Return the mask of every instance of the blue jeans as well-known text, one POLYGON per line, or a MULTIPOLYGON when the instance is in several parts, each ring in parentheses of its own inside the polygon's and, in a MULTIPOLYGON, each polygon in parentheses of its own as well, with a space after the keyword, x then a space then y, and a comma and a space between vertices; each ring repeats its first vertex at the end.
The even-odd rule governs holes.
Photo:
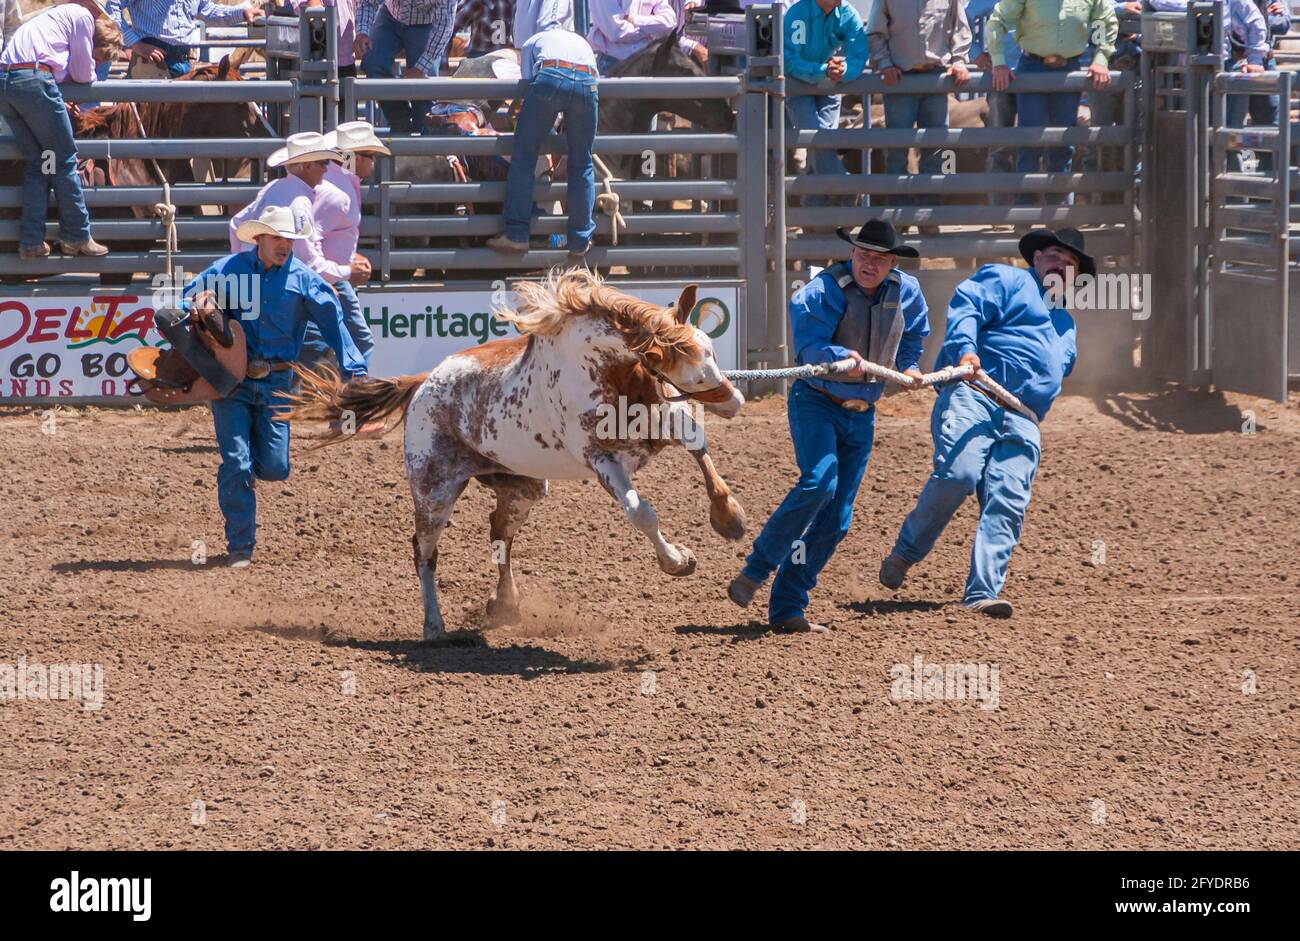
POLYGON ((22 192, 22 218, 20 228, 20 248, 38 249, 43 243, 50 188, 54 190, 59 219, 60 238, 67 243, 83 243, 90 238, 90 222, 77 169, 77 153, 70 120, 57 84, 47 71, 23 69, 0 74, 0 114, 5 117, 26 163, 22 192), (47 152, 52 155, 51 172, 43 172, 47 152))
POLYGON ((534 175, 539 149, 560 114, 564 115, 563 133, 567 147, 567 166, 568 248, 572 251, 584 251, 594 232, 595 181, 592 154, 597 122, 598 96, 595 76, 567 69, 545 68, 534 77, 525 93, 515 130, 503 212, 503 232, 510 240, 528 242, 533 212, 534 175))
POLYGON ((800 478, 758 534, 742 573, 760 584, 776 569, 769 601, 769 620, 774 621, 803 613, 817 578, 851 525, 854 501, 872 449, 875 409, 857 413, 844 409, 802 380, 795 382, 788 395, 788 419, 800 478))
MULTIPOLYGON (((386 6, 381 5, 377 12, 371 35, 373 46, 361 61, 362 68, 369 78, 396 78, 401 76, 396 62, 399 51, 404 52, 407 66, 412 68, 425 49, 434 24, 404 26, 390 15, 386 6)), ((415 114, 417 109, 421 115, 427 110, 427 102, 391 100, 383 103, 382 110, 391 130, 395 133, 419 132, 423 129, 416 121, 415 114)))
MULTIPOLYGON (((793 130, 832 130, 837 129, 841 106, 841 95, 806 95, 787 97, 785 101, 787 127, 793 130)), ((809 148, 806 173, 824 176, 844 175, 848 173, 835 149, 819 148, 809 148)), ((808 195, 803 202, 808 207, 831 205, 827 195, 808 195)))
POLYGON ((925 558, 958 508, 970 494, 977 493, 981 512, 972 547, 970 572, 965 590, 965 603, 996 598, 1004 584, 1010 556, 1018 541, 1040 457, 1039 427, 1019 414, 1001 407, 963 381, 947 386, 940 394, 931 415, 931 430, 935 446, 934 471, 925 484, 915 507, 904 520, 892 553, 913 564, 925 558))
MULTIPOLYGON (((170 78, 177 78, 191 71, 191 48, 183 45, 174 45, 152 37, 146 37, 142 40, 158 48, 163 52, 164 58, 162 66, 166 68, 170 78)), ((128 77, 132 77, 129 73, 133 70, 128 66, 128 77)), ((130 65, 137 61, 133 58, 130 65)))
MULTIPOLYGON (((1009 92, 990 92, 987 97, 988 110, 987 119, 987 126, 991 128, 1009 128, 1015 126, 1017 113, 1016 102, 1017 96, 1009 92)), ((1011 147, 989 147, 986 166, 987 172, 1010 173, 1015 169, 1016 149, 1011 147)), ((990 193, 990 203, 996 205, 1009 204, 1012 200, 1012 193, 990 193)))
MULTIPOLYGON (((915 95, 886 93, 883 97, 885 127, 893 129, 948 127, 948 99, 946 94, 915 95)), ((895 175, 907 173, 908 148, 891 148, 886 150, 884 160, 886 173, 895 175)), ((920 174, 938 174, 942 172, 942 160, 941 151, 937 149, 921 150, 919 168, 920 174)), ((897 205, 915 205, 933 201, 933 197, 903 195, 891 197, 887 202, 897 205)))
MULTIPOLYGON (((1016 104, 1020 127, 1077 127, 1078 109, 1083 94, 1076 92, 1056 93, 1016 93, 1016 104)), ((1069 170, 1074 148, 1066 146, 1046 148, 1022 147, 1017 151, 1016 170, 1021 173, 1038 173, 1045 155, 1047 173, 1057 173, 1069 170)), ((1066 73, 1087 68, 1087 64, 1077 57, 1067 60, 1060 68, 1049 68, 1041 58, 1024 53, 1015 70, 1016 74, 1066 73)), ((1048 203, 1070 203, 1070 194, 1050 193, 1046 195, 1048 203)), ((1022 204, 1031 204, 1036 200, 1033 194, 1024 194, 1016 200, 1022 204)))
MULTIPOLYGON (((1279 95, 1228 95, 1226 101, 1225 125, 1229 127, 1245 127, 1248 112, 1251 126, 1278 126, 1280 111, 1279 95)), ((1273 154, 1261 149, 1258 153, 1260 173, 1272 173, 1273 154)), ((1232 161, 1228 169, 1243 173, 1241 151, 1232 151, 1232 161)), ((1277 71, 1276 59, 1271 59, 1264 65, 1268 71, 1277 71)), ((1240 72, 1242 63, 1232 65, 1231 71, 1240 72)))
MULTIPOLYGON (((354 287, 347 280, 334 284, 342 309, 345 326, 368 368, 374 345, 373 337, 354 287)), ((299 362, 312 367, 332 352, 315 325, 309 322, 300 351, 299 362)))
POLYGON ((285 404, 275 394, 290 390, 293 375, 290 371, 276 371, 261 380, 245 379, 228 398, 212 401, 211 406, 221 463, 218 472, 218 503, 225 520, 225 535, 229 553, 252 553, 255 544, 256 524, 255 480, 282 481, 290 475, 289 452, 290 428, 288 423, 272 420, 285 404))

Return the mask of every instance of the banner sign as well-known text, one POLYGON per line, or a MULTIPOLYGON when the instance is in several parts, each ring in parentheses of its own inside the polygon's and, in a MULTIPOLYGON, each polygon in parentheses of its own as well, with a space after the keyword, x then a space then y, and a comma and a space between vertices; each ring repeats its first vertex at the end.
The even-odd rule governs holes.
MULTIPOLYGON (((144 290, 137 294, 91 293, 81 296, 25 297, 0 300, 0 403, 28 398, 128 398, 126 353, 142 344, 166 346, 153 323, 152 295, 144 290)), ((370 371, 375 375, 415 374, 430 370, 448 355, 493 339, 514 335, 514 329, 490 316, 494 302, 506 300, 506 292, 487 290, 414 291, 361 291, 361 302, 375 339, 370 371)), ((738 287, 702 284, 692 320, 709 334, 722 369, 738 368, 738 287)), ((670 288, 628 289, 630 294, 668 306, 676 300, 677 290, 670 288)))

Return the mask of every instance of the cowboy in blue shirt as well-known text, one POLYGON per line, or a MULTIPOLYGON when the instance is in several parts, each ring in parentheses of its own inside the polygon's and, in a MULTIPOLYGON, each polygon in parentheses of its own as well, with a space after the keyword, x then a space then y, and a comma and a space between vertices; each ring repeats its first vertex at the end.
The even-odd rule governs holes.
MULTIPOLYGON (((977 611, 1002 618, 1012 616, 1012 603, 998 599, 1012 552, 1018 541, 1040 457, 1041 437, 1036 421, 998 403, 970 382, 949 383, 940 393, 931 416, 931 429, 935 447, 934 470, 904 523, 890 555, 882 562, 879 581, 889 589, 900 587, 909 568, 926 557, 958 508, 971 493, 978 493, 980 512, 963 604, 977 611)), ((1031 266, 1029 270, 1003 265, 986 265, 959 285, 949 306, 947 330, 937 367, 971 364, 1012 393, 1042 421, 1076 362, 1075 324, 1070 314, 1054 301, 1079 272, 1095 277, 1095 261, 1085 252, 1083 236, 1072 228, 1033 230, 1019 241, 1021 254, 1031 266)))
POLYGON ((306 236, 296 230, 289 207, 269 207, 259 219, 245 221, 236 233, 242 241, 255 242, 255 248, 219 259, 186 286, 182 306, 188 311, 198 292, 213 291, 217 302, 228 317, 237 318, 245 334, 249 364, 247 377, 229 396, 210 402, 221 460, 218 476, 218 503, 223 514, 231 568, 244 568, 251 564, 256 532, 255 479, 283 481, 289 474, 290 425, 276 419, 276 408, 283 405, 280 394, 289 391, 294 377, 289 365, 298 358, 308 323, 314 323, 336 356, 347 378, 366 374, 365 362, 347 332, 340 303, 329 285, 292 255, 293 241, 306 236))
MULTIPOLYGON (((868 45, 864 24, 857 10, 843 0, 798 0, 785 11, 783 18, 783 66, 787 76, 809 84, 852 82, 860 76, 868 63, 868 45)), ((794 130, 825 130, 838 128, 842 97, 838 94, 788 95, 785 100, 787 126, 794 130)), ((809 149, 809 172, 819 175, 842 175, 848 172, 833 148, 809 149)), ((828 196, 814 195, 805 199, 808 206, 828 205, 828 196)))
MULTIPOLYGON (((746 608, 763 582, 776 570, 768 606, 770 626, 781 632, 826 631, 825 626, 809 623, 804 616, 810 590, 851 524, 853 505, 872 448, 876 402, 883 392, 883 382, 864 380, 860 366, 840 380, 800 379, 792 385, 788 399, 788 418, 800 475, 799 480, 762 529, 743 568, 727 589, 731 600, 746 608)), ((794 348, 799 364, 820 364, 843 360, 868 361, 904 372, 919 384, 918 364, 929 328, 927 307, 916 278, 893 267, 896 256, 917 257, 917 250, 900 243, 892 225, 886 220, 869 220, 853 236, 839 228, 838 235, 854 246, 851 261, 830 266, 796 294, 790 306, 794 348)))

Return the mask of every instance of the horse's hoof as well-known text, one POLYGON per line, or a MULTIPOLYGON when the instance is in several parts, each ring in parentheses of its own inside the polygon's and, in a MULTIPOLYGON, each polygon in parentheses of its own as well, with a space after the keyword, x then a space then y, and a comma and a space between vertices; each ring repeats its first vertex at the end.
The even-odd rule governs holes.
POLYGON ((743 509, 734 498, 728 497, 720 513, 718 504, 711 505, 710 520, 713 529, 723 538, 733 541, 741 539, 745 534, 747 522, 743 509))
POLYGON ((522 619, 518 599, 500 599, 494 596, 489 599, 486 606, 486 615, 492 623, 500 625, 513 623, 517 623, 522 619))
POLYGON ((665 566, 664 571, 668 574, 675 577, 685 577, 694 573, 697 565, 697 561, 695 556, 691 550, 682 546, 675 547, 682 558, 681 564, 676 567, 665 566))

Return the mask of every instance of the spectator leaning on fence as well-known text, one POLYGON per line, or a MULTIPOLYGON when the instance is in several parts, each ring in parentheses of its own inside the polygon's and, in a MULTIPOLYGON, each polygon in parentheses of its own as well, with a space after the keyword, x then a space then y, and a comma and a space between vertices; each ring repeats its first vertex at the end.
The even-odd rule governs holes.
MULTIPOLYGON (((1278 95, 1232 95, 1227 97, 1225 123, 1232 127, 1243 126, 1248 112, 1251 125, 1277 127, 1280 111, 1280 102, 1278 95)), ((1249 0, 1266 22, 1265 50, 1262 59, 1263 70, 1277 71, 1273 47, 1277 39, 1287 35, 1291 28, 1291 18, 1284 4, 1275 0, 1249 0)), ((1243 71, 1250 62, 1250 53, 1258 51, 1258 38, 1252 43, 1252 32, 1243 18, 1241 22, 1233 22, 1229 30, 1231 63, 1230 69, 1243 71)), ((1272 172, 1272 152, 1262 149, 1258 152, 1260 172, 1272 172)), ((1242 168, 1242 154, 1240 150, 1232 152, 1239 172, 1242 168)))
MULTIPOLYGON (((959 88, 968 78, 967 59, 971 42, 971 32, 961 0, 876 0, 867 28, 871 67, 879 73, 887 86, 896 85, 904 73, 947 73, 959 88)), ((948 93, 942 92, 922 95, 885 93, 883 97, 885 126, 892 129, 941 128, 948 125, 948 93)), ((908 148, 891 148, 885 152, 886 173, 903 175, 907 170, 908 148)), ((923 174, 939 174, 943 171, 941 151, 937 149, 922 150, 919 171, 923 174)), ((928 197, 904 196, 888 200, 894 204, 918 204, 934 200, 928 197)))
MULTIPOLYGON (((991 58, 986 49, 987 31, 987 20, 997 5, 998 0, 968 0, 965 10, 973 35, 970 58, 978 70, 988 73, 993 69, 991 58)), ((1016 125, 1016 95, 1006 91, 992 91, 987 94, 987 128, 1008 128, 1016 125)), ((989 147, 986 166, 988 172, 1010 173, 1014 168, 1016 150, 1009 146, 989 147)), ((1013 69, 1017 67, 1021 52, 1013 28, 1004 35, 1004 53, 1006 65, 1013 69)), ((992 204, 1004 204, 1011 202, 1012 194, 992 192, 989 197, 992 204)))
MULTIPOLYGON (((808 84, 851 82, 859 77, 866 66, 868 54, 868 44, 862 19, 854 8, 841 0, 797 0, 784 13, 784 68, 787 76, 808 84)), ((785 100, 787 124, 795 130, 824 130, 837 128, 842 98, 839 94, 812 94, 808 95, 788 95, 785 100)), ((847 174, 846 169, 833 148, 816 148, 809 151, 809 172, 825 176, 847 174)), ((828 205, 827 196, 815 195, 805 199, 806 206, 828 205)))
MULTIPOLYGON (((994 91, 1005 91, 1011 86, 1013 74, 1006 64, 1004 36, 1015 29, 1022 54, 1014 75, 1065 73, 1086 68, 1095 89, 1102 90, 1110 84, 1109 58, 1115 47, 1117 20, 1110 0, 1001 0, 987 23, 987 44, 994 67, 992 81, 994 91), (1092 47, 1090 62, 1085 53, 1092 47)), ((1050 93, 1017 93, 1017 109, 1020 127, 1077 127, 1081 92, 1050 93)), ((1047 172, 1065 172, 1070 165, 1072 146, 1045 148, 1047 172)), ((1018 150, 1016 166, 1019 173, 1038 173, 1043 148, 1023 147, 1018 150)), ((1049 194, 1048 202, 1066 202, 1069 194, 1049 194)), ((1032 195, 1022 195, 1016 201, 1027 204, 1035 201, 1032 195)))
MULTIPOLYGON (((456 0, 383 0, 361 0, 357 17, 356 53, 362 56, 361 66, 369 78, 398 78, 396 62, 399 51, 405 55, 406 66, 401 73, 402 78, 421 78, 438 76, 454 31, 456 0)), ((395 101, 384 101, 383 110, 393 133, 421 132, 415 114, 425 110, 414 101, 395 101)))
MULTIPOLYGON (((336 281, 333 285, 342 306, 346 328, 368 368, 374 341, 355 288, 368 283, 372 273, 369 259, 357 253, 362 215, 362 183, 373 171, 377 155, 391 156, 391 150, 377 138, 371 125, 364 121, 342 123, 325 137, 325 145, 343 155, 345 164, 327 160, 324 181, 314 189, 313 218, 318 228, 322 254, 329 261, 350 268, 350 279, 336 281)), ((328 346, 314 326, 309 325, 303 347, 301 362, 310 367, 327 354, 328 346)))
POLYGON ((221 461, 217 476, 218 505, 224 517, 230 567, 245 568, 251 564, 256 538, 256 479, 279 482, 289 477, 290 424, 277 420, 293 382, 292 363, 298 359, 307 324, 313 322, 336 355, 344 379, 366 375, 365 363, 344 327, 338 298, 326 283, 294 257, 293 246, 308 237, 309 220, 286 206, 268 206, 260 215, 241 223, 234 243, 255 245, 218 260, 185 287, 183 306, 188 310, 203 290, 212 290, 225 316, 238 319, 247 340, 248 374, 229 396, 210 402, 221 461))
POLYGON ((596 56, 587 40, 563 27, 561 18, 552 23, 543 19, 538 22, 539 31, 524 43, 520 51, 522 79, 528 83, 516 126, 503 213, 503 231, 486 243, 495 250, 511 252, 527 252, 533 206, 534 170, 540 148, 561 113, 564 117, 563 132, 567 147, 568 252, 572 261, 588 253, 595 227, 592 215, 595 199, 595 182, 592 153, 596 130, 598 105, 596 56))
POLYGON ((44 258, 52 251, 44 239, 49 193, 53 187, 58 211, 61 249, 64 255, 104 256, 109 250, 91 237, 90 222, 77 169, 77 153, 70 118, 58 85, 62 82, 93 83, 96 63, 111 61, 122 51, 122 35, 95 0, 83 0, 84 5, 70 2, 50 9, 25 22, 13 35, 0 56, 0 115, 6 119, 26 164, 23 186, 19 249, 21 258, 44 258))
POLYGON ((610 75, 618 64, 634 55, 654 41, 672 33, 678 25, 679 8, 673 0, 588 0, 588 13, 591 25, 588 36, 591 45, 596 54, 596 63, 601 74, 610 75))
POLYGON ((121 29, 125 42, 132 54, 127 73, 128 77, 142 79, 178 77, 190 71, 192 61, 197 58, 197 51, 191 44, 196 39, 198 19, 209 24, 227 25, 242 22, 251 24, 259 21, 262 15, 260 10, 249 4, 225 5, 206 0, 105 0, 105 9, 121 29))
MULTIPOLYGON (((1141 51, 1140 47, 1141 35, 1133 27, 1139 25, 1130 17, 1142 12, 1142 3, 1135 0, 1112 0, 1111 6, 1116 15, 1118 28, 1115 49, 1108 63, 1112 71, 1128 72, 1135 76, 1139 68, 1141 51)), ((1122 92, 1092 90, 1088 92, 1089 126, 1098 128, 1115 126, 1121 121, 1122 92)), ((1115 148, 1088 146, 1083 167, 1085 172, 1114 171, 1121 169, 1122 164, 1116 157, 1115 148), (1104 152, 1108 156, 1104 162, 1100 158, 1104 152)), ((1098 194, 1102 200, 1122 198, 1115 194, 1098 194)))
MULTIPOLYGON (((335 187, 324 179, 328 162, 342 162, 341 154, 329 147, 324 135, 312 131, 290 135, 285 145, 267 158, 267 168, 285 167, 286 175, 267 184, 260 190, 254 201, 235 215, 229 225, 231 252, 238 252, 248 247, 239 236, 240 226, 247 221, 257 219, 268 207, 287 207, 293 216, 296 231, 303 234, 294 244, 294 254, 310 270, 332 284, 354 278, 354 273, 349 263, 340 264, 326 258, 321 248, 321 229, 315 220, 314 209, 318 187, 335 187)), ((342 201, 347 197, 336 193, 336 199, 342 201)))

